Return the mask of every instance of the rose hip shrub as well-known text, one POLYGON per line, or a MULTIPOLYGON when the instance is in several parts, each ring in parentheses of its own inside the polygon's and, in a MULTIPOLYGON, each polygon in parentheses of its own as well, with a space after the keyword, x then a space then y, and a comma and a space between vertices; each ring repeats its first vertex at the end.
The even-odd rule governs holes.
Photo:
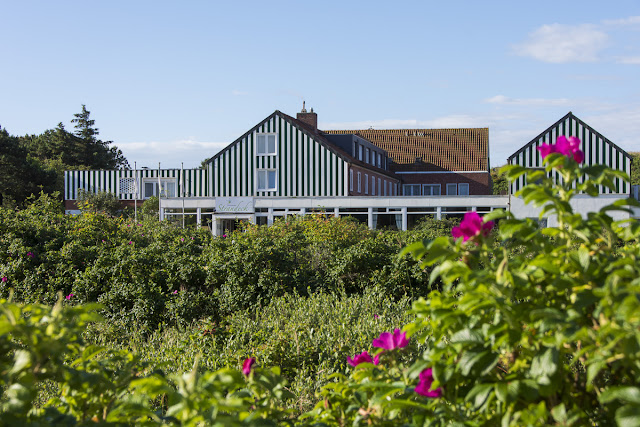
MULTIPOLYGON (((612 179, 627 175, 601 166, 580 166, 583 156, 573 139, 542 147, 545 171, 508 166, 502 170, 512 180, 524 174, 530 184, 517 194, 529 203, 542 207, 543 216, 557 216, 558 227, 541 228, 533 219, 515 219, 509 212, 495 211, 482 218, 470 212, 451 236, 415 243, 404 251, 414 255, 424 267, 433 267, 431 281, 442 280, 442 289, 412 304, 416 321, 402 328, 411 341, 417 340, 426 347, 420 360, 407 368, 397 361, 398 350, 351 355, 347 361, 354 367, 350 376, 339 375, 321 392, 322 399, 306 417, 313 422, 342 425, 399 425, 407 423, 418 425, 640 425, 640 225, 636 219, 613 221, 608 212, 639 205, 634 199, 622 200, 584 217, 572 211, 569 201, 579 193, 598 196, 598 186, 613 188, 612 179), (552 172, 562 177, 559 183, 551 180, 552 172), (493 233, 489 231, 495 220, 499 224, 493 233)), ((384 342, 393 343, 392 335, 387 335, 384 342)))

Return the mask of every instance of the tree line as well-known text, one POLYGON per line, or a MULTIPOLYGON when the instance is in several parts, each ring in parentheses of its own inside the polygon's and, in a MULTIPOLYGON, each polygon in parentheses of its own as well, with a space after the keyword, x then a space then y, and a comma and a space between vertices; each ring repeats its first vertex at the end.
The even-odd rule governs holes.
POLYGON ((20 136, 11 135, 7 129, 0 126, 0 206, 11 207, 20 207, 30 195, 42 192, 51 194, 57 191, 62 193, 64 185, 64 171, 72 169, 110 169, 129 168, 129 164, 121 150, 110 141, 104 141, 98 138, 99 131, 84 104, 81 112, 76 114, 71 121, 74 126, 75 131, 68 131, 61 121, 56 128, 47 130, 42 133, 20 136))

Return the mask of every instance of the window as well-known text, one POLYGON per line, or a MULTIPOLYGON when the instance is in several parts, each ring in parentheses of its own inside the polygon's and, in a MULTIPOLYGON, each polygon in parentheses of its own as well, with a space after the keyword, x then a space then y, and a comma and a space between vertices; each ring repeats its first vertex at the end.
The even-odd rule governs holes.
POLYGON ((353 149, 352 154, 354 158, 356 158, 358 150, 358 144, 355 142, 353 142, 353 149))
POLYGON ((468 196, 469 194, 469 184, 467 183, 462 183, 458 184, 458 195, 464 196, 468 196))
POLYGON ((350 191, 353 191, 354 186, 353 183, 353 171, 354 170, 350 169, 349 174, 350 187, 350 191))
POLYGON ((379 152, 377 155, 377 166, 380 168, 382 168, 382 156, 379 152))
POLYGON ((420 185, 418 184, 408 184, 403 185, 403 195, 408 196, 419 196, 420 194, 420 185))
POLYGON ((370 163, 370 149, 368 148, 366 148, 365 163, 370 163))
POLYGON ((378 179, 378 187, 379 195, 382 195, 383 190, 382 183, 381 179, 379 177, 378 179))
POLYGON ((371 194, 374 195, 375 195, 376 188, 375 181, 376 183, 375 178, 376 177, 372 176, 372 181, 371 186, 372 190, 371 194))
POLYGON ((453 183, 454 184, 449 183, 447 184, 446 185, 446 194, 449 195, 457 195, 457 184, 453 183))
POLYGON ((257 134, 256 139, 256 152, 258 156, 276 155, 276 134, 257 134))
POLYGON ((357 189, 358 193, 361 193, 361 172, 357 172, 357 189))
POLYGON ((362 161, 363 159, 363 147, 362 145, 358 145, 358 160, 362 161))
POLYGON ((368 178, 368 174, 365 174, 364 183, 364 194, 368 194, 368 182, 369 182, 368 178))
POLYGON ((160 179, 160 191, 158 191, 159 185, 158 179, 157 178, 153 179, 145 179, 143 182, 144 191, 143 195, 144 199, 147 199, 154 196, 157 197, 176 197, 177 195, 176 191, 177 187, 176 183, 176 179, 160 179))
POLYGON ((425 184, 427 185, 423 185, 423 194, 426 195, 430 195, 434 196, 437 195, 441 195, 441 185, 439 184, 425 184))
POLYGON ((257 170, 257 191, 277 191, 276 174, 277 176, 276 170, 257 170))

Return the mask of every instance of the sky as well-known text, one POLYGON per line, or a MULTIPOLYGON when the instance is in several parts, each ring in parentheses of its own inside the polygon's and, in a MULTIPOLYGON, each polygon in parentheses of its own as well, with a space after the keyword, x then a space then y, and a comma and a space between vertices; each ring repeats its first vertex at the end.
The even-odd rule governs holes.
POLYGON ((516 151, 570 111, 626 151, 640 151, 640 0, 590 1, 406 1, 164 1, 0 1, 0 125, 13 135, 38 134, 62 122, 68 130, 74 130, 70 119, 86 105, 102 140, 111 141, 121 149, 133 167, 196 167, 276 110, 295 116, 304 102, 318 114, 319 129, 489 127, 491 167, 501 165, 516 151))

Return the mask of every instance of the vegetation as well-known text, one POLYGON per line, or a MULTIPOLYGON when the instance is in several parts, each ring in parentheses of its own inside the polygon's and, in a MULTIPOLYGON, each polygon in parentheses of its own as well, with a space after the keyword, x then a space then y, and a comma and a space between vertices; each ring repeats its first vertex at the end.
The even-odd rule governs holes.
POLYGON ((509 182, 504 174, 501 170, 501 167, 495 167, 490 170, 492 185, 492 194, 497 195, 504 195, 508 194, 509 188, 509 182))
POLYGON ((108 169, 125 168, 129 166, 121 151, 109 141, 103 141, 96 138, 99 133, 94 120, 90 118, 90 112, 82 104, 82 112, 74 115, 75 133, 69 133, 61 122, 55 129, 45 131, 39 135, 11 136, 6 129, 0 128, 0 206, 12 207, 17 206, 21 207, 28 197, 41 191, 51 194, 57 191, 62 195, 64 183, 64 171, 71 169, 108 169))
POLYGON ((500 210, 483 216, 469 212, 461 224, 429 221, 415 232, 373 232, 350 220, 320 217, 290 217, 268 228, 250 226, 221 239, 199 230, 183 230, 149 219, 139 224, 94 213, 65 218, 54 198, 42 195, 23 211, 0 209, 0 291, 6 299, 0 302, 0 375, 2 423, 14 424, 276 425, 640 425, 640 224, 635 220, 614 222, 607 212, 639 203, 627 199, 584 217, 573 212, 569 201, 578 192, 597 195, 597 187, 625 174, 598 166, 581 167, 572 156, 554 153, 546 156, 545 165, 563 176, 563 184, 554 184, 543 172, 510 165, 502 170, 510 180, 525 173, 530 184, 519 193, 526 201, 543 207, 544 215, 556 215, 560 225, 541 229, 532 219, 519 220, 500 210))

